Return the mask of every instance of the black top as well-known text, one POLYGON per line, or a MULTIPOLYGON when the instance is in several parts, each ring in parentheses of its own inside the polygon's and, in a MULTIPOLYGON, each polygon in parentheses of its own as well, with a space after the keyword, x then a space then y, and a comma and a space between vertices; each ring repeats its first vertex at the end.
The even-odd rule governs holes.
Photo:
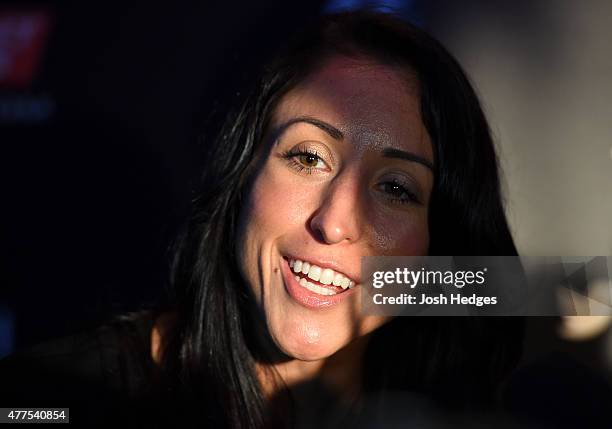
POLYGON ((46 342, 26 349, 0 360, 0 407, 70 407, 70 422, 79 426, 128 420, 144 425, 146 410, 151 405, 146 403, 145 395, 153 379, 155 365, 150 354, 150 334, 153 324, 153 312, 143 311, 104 325, 92 331, 46 342))
MULTIPOLYGON (((0 361, 0 407, 55 407, 70 408, 70 424, 79 427, 103 426, 107 427, 120 426, 152 428, 218 427, 214 423, 197 414, 202 408, 202 404, 192 403, 191 399, 161 387, 159 374, 150 354, 150 335, 153 324, 153 312, 142 312, 127 316, 121 321, 107 324, 92 331, 46 342, 24 350, 0 361)), ((336 398, 322 389, 317 390, 318 399, 310 409, 301 411, 302 419, 296 424, 297 428, 333 428, 342 426, 355 427, 357 417, 345 405, 335 402, 336 398), (349 421, 353 424, 340 424, 349 421)), ((408 397, 392 393, 372 403, 395 407, 401 397, 420 411, 401 418, 403 422, 421 422, 420 427, 432 427, 422 424, 423 415, 436 415, 430 412, 425 413, 427 403, 415 394, 408 397)), ((377 408, 368 408, 358 419, 367 422, 358 427, 388 427, 384 424, 369 424, 378 421, 381 411, 377 408)), ((317 387, 312 384, 306 384, 297 388, 302 390, 317 387)))

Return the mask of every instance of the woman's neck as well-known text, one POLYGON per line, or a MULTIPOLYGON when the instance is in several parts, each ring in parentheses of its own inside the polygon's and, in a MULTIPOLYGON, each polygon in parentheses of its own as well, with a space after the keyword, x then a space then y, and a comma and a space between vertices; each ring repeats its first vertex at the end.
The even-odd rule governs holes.
MULTIPOLYGON (((314 361, 302 361, 297 359, 279 360, 268 363, 264 362, 256 363, 256 372, 262 388, 264 396, 270 401, 283 396, 288 389, 294 400, 298 402, 301 407, 308 407, 313 395, 318 395, 324 391, 325 395, 332 395, 338 404, 350 405, 360 396, 362 383, 362 367, 365 351, 371 335, 369 334, 358 338, 329 357, 314 361)), ((160 364, 168 332, 176 320, 176 313, 168 312, 160 315, 155 319, 151 334, 151 357, 156 364, 160 364)))
MULTIPOLYGON (((263 363, 257 363, 257 372, 266 398, 272 398, 287 388, 295 396, 296 392, 312 392, 317 389, 303 388, 305 386, 319 386, 334 394, 340 402, 352 402, 361 391, 362 377, 362 364, 365 351, 369 339, 369 335, 356 339, 346 346, 327 358, 314 361, 304 361, 293 359, 269 364, 263 363)), ((308 400, 308 398, 295 398, 299 400, 308 400)))

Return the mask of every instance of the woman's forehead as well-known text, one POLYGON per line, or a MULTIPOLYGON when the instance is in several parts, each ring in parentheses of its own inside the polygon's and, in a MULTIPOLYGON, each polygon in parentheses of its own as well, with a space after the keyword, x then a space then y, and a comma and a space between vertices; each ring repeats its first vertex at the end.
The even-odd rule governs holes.
POLYGON ((432 150, 428 135, 421 119, 418 83, 415 77, 392 68, 367 60, 337 56, 331 58, 281 99, 274 113, 273 122, 277 127, 297 117, 311 117, 329 123, 340 130, 344 136, 357 145, 364 145, 368 147, 381 145, 417 149, 425 156, 431 158, 432 150))

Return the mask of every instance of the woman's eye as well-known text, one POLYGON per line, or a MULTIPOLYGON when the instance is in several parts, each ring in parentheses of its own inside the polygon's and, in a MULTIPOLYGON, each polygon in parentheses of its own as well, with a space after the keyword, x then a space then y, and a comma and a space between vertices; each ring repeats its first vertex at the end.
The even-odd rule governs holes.
POLYGON ((404 186, 399 183, 395 181, 390 181, 388 182, 383 182, 378 185, 379 190, 386 194, 389 199, 394 203, 406 204, 407 203, 420 203, 420 202, 416 195, 404 186))
POLYGON ((317 156, 318 155, 307 153, 309 154, 303 154, 298 156, 298 161, 306 167, 313 168, 324 168, 325 164, 322 159, 317 156))
POLYGON ((304 172, 307 174, 311 174, 316 171, 325 172, 330 170, 327 163, 316 153, 318 152, 308 149, 293 149, 282 154, 282 158, 285 159, 290 167, 300 172, 304 172))

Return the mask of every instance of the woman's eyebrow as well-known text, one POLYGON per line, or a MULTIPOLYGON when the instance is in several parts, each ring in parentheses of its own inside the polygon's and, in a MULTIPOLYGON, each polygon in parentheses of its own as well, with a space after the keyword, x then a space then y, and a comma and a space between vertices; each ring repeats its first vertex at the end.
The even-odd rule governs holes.
MULTIPOLYGON (((285 123, 278 127, 275 133, 276 138, 280 137, 289 127, 297 123, 307 123, 316 126, 327 133, 336 140, 341 140, 345 137, 342 132, 331 124, 316 118, 308 116, 300 116, 288 120, 285 123)), ((385 148, 382 153, 383 157, 390 158, 396 158, 419 163, 431 170, 433 173, 433 163, 426 159, 414 153, 392 148, 385 148)))
POLYGON ((418 163, 426 167, 433 172, 433 163, 426 159, 414 153, 392 148, 385 148, 382 152, 382 156, 388 158, 396 158, 418 163))
POLYGON ((313 117, 307 116, 299 116, 301 117, 296 117, 289 120, 277 128, 275 133, 277 138, 281 136, 285 132, 287 128, 297 123, 307 123, 315 126, 319 128, 324 131, 336 140, 342 140, 344 137, 343 133, 338 129, 332 125, 319 119, 313 117))

